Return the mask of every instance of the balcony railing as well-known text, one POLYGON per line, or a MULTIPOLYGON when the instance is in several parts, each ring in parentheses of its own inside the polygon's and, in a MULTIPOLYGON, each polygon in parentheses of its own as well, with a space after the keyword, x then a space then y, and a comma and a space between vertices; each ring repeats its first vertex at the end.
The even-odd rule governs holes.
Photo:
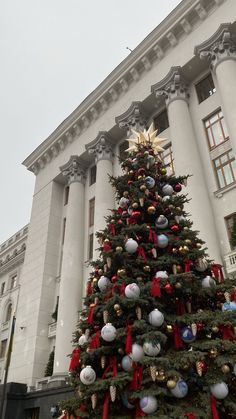
POLYGON ((56 334, 57 322, 52 322, 54 323, 49 324, 48 334, 48 338, 52 338, 52 337, 56 336, 56 334))
POLYGON ((232 251, 225 255, 225 262, 227 274, 235 274, 236 277, 236 249, 232 251))

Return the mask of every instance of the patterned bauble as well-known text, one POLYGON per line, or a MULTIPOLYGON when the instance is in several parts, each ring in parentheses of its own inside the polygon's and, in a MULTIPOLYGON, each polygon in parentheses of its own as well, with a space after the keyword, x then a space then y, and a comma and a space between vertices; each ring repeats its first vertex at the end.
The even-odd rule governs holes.
POLYGON ((130 200, 125 197, 122 197, 119 201, 119 206, 124 209, 128 207, 129 201, 130 200))
POLYGON ((179 183, 177 183, 174 187, 174 191, 176 192, 180 192, 182 189, 182 185, 179 183))
POLYGON ((167 236, 163 234, 159 234, 161 235, 157 235, 157 246, 160 248, 166 248, 168 246, 169 240, 167 236))
POLYGON ((181 336, 182 340, 186 343, 191 343, 196 339, 196 335, 194 335, 191 327, 187 326, 187 327, 182 328, 181 332, 181 336))
POLYGON ((157 356, 160 352, 161 351, 161 347, 160 343, 153 343, 149 341, 148 341, 143 344, 143 349, 146 355, 153 357, 157 356))
POLYGON ((78 342, 79 345, 81 346, 85 345, 88 341, 88 339, 86 335, 84 334, 82 334, 79 339, 78 342))
POLYGON ((134 239, 130 238, 126 241, 125 245, 125 249, 128 253, 132 254, 136 252, 138 247, 138 243, 134 239))
POLYGON ((168 219, 162 214, 156 219, 155 224, 158 229, 163 229, 167 228, 168 224, 168 219))
POLYGON ((183 398, 187 395, 188 391, 188 386, 186 382, 181 379, 179 379, 174 388, 170 390, 172 395, 176 397, 177 398, 183 398))
POLYGON ((151 189, 155 186, 155 181, 151 176, 147 176, 145 179, 145 182, 148 188, 151 189))
POLYGON ((135 362, 139 362, 143 359, 144 355, 144 351, 142 346, 136 343, 135 342, 132 346, 132 351, 131 356, 133 361, 135 362))
POLYGON ((129 372, 133 369, 133 361, 131 357, 131 355, 127 355, 123 357, 121 361, 121 365, 124 371, 129 372))
POLYGON ((165 185, 164 185, 162 189, 163 195, 168 196, 166 195, 171 196, 173 194, 174 190, 172 186, 168 184, 167 184, 165 185))
POLYGON ((94 370, 91 366, 87 366, 81 370, 80 375, 80 379, 82 383, 86 385, 90 385, 94 383, 96 379, 96 374, 94 370))
POLYGON ((157 309, 155 309, 149 313, 148 319, 150 324, 154 326, 159 327, 164 323, 164 317, 162 313, 157 309))
POLYGON ((232 301, 230 302, 225 302, 222 307, 222 311, 236 311, 236 302, 232 301))
POLYGON ((117 330, 116 329, 111 323, 107 323, 101 330, 101 336, 106 342, 110 342, 114 340, 115 340, 117 334, 117 330))
POLYGON ((130 299, 134 299, 138 298, 140 294, 140 290, 139 286, 135 283, 130 283, 132 284, 128 284, 125 288, 125 296, 130 299))
POLYGON ((227 397, 228 393, 229 392, 228 387, 226 383, 222 381, 222 382, 217 383, 211 386, 210 387, 211 394, 216 398, 220 400, 221 400, 227 397))
POLYGON ((205 276, 207 277, 203 278, 202 283, 202 288, 212 288, 216 286, 216 283, 214 279, 210 276, 205 276))
POLYGON ((101 276, 99 280, 98 281, 98 287, 101 292, 106 292, 109 287, 111 286, 111 282, 110 282, 109 278, 105 277, 106 276, 101 276))
POLYGON ((151 414, 155 412, 157 410, 157 406, 158 406, 156 397, 149 395, 151 396, 146 396, 140 399, 140 407, 143 412, 147 414, 151 414))
POLYGON ((167 279, 168 277, 168 275, 166 271, 157 271, 155 274, 155 278, 167 279))

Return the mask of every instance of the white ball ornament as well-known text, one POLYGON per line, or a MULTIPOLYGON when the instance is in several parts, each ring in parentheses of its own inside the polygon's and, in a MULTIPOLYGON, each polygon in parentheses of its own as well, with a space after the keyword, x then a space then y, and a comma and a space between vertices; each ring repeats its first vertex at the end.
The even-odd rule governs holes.
POLYGON ((216 286, 216 283, 214 279, 210 276, 206 276, 202 281, 202 288, 211 288, 216 286))
POLYGON ((121 365, 124 371, 129 372, 133 369, 133 361, 130 355, 127 355, 123 357, 121 361, 121 365))
POLYGON ((150 166, 153 166, 151 165, 155 164, 155 157, 151 155, 148 155, 147 159, 150 166))
POLYGON ((156 397, 149 395, 151 396, 146 396, 140 399, 140 407, 143 412, 147 414, 151 414, 155 412, 157 410, 157 406, 158 406, 156 397))
POLYGON ((129 199, 128 199, 124 197, 122 197, 119 201, 119 206, 124 209, 127 208, 129 203, 129 199))
POLYGON ((229 301, 231 302, 225 302, 222 307, 222 311, 236 311, 236 303, 233 301, 229 301))
POLYGON ((223 382, 217 383, 215 384, 210 387, 211 393, 214 397, 221 400, 227 397, 228 393, 229 392, 228 387, 226 383, 222 381, 223 382))
POLYGON ((85 334, 82 334, 79 339, 78 342, 80 346, 81 346, 85 345, 88 341, 88 340, 85 334))
POLYGON ((137 241, 133 240, 135 239, 129 238, 126 242, 125 247, 126 251, 131 254, 135 253, 137 251, 138 245, 137 241))
POLYGON ((155 274, 155 278, 167 279, 168 277, 168 275, 166 271, 157 271, 155 274))
POLYGON ((145 342, 143 345, 143 349, 145 354, 152 357, 156 356, 160 353, 161 349, 161 347, 160 343, 145 342))
POLYGON ((135 362, 139 362, 143 359, 144 355, 144 351, 142 346, 136 343, 135 342, 132 346, 132 351, 131 356, 133 361, 135 362))
POLYGON ((116 328, 110 323, 107 323, 101 330, 101 335, 104 341, 105 340, 106 342, 110 342, 114 340, 115 340, 117 332, 116 328))
POLYGON ((140 290, 139 286, 135 283, 130 283, 132 284, 128 284, 125 288, 125 296, 130 299, 134 299, 138 298, 140 294, 140 290))
POLYGON ((162 325, 164 321, 164 317, 162 313, 157 309, 155 309, 149 313, 148 319, 150 324, 157 327, 163 326, 162 325))
POLYGON ((147 176, 145 179, 145 184, 146 182, 147 187, 151 189, 152 188, 155 186, 155 181, 151 176, 147 176))
POLYGON ((196 263, 195 265, 195 269, 200 272, 204 272, 208 267, 208 263, 206 259, 204 258, 199 258, 196 263))
POLYGON ((81 370, 80 375, 80 379, 82 383, 86 385, 90 385, 94 383, 96 379, 96 374, 94 370, 91 366, 87 366, 81 370))
POLYGON ((101 276, 98 281, 98 287, 101 292, 103 292, 107 291, 107 289, 111 286, 111 282, 110 282, 109 278, 105 277, 106 276, 101 276))
POLYGON ((172 186, 168 184, 167 184, 163 186, 162 191, 165 197, 166 196, 171 196, 173 194, 174 190, 172 186))
POLYGON ((168 245, 169 240, 167 236, 163 234, 159 234, 161 235, 157 235, 157 246, 160 248, 166 248, 168 245))
POLYGON ((162 202, 166 202, 170 200, 171 198, 171 196, 167 195, 162 198, 162 202))
POLYGON ((177 398, 183 398, 187 395, 188 391, 188 386, 186 382, 181 379, 179 379, 176 385, 173 389, 170 390, 172 395, 176 397, 177 398))
POLYGON ((165 229, 168 225, 168 219, 163 215, 158 215, 160 216, 156 219, 155 224, 158 229, 165 229))

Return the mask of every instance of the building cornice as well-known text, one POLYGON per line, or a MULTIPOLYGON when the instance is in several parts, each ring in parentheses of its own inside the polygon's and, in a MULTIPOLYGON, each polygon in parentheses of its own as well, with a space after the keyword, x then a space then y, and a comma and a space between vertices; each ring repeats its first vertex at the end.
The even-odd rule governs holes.
POLYGON ((112 160, 114 156, 111 137, 109 135, 107 131, 100 131, 95 139, 86 145, 85 146, 85 147, 89 154, 94 154, 95 156, 95 160, 96 164, 99 160, 112 160))
POLYGON ((172 101, 181 99, 188 102, 189 97, 188 86, 188 82, 184 77, 182 72, 182 68, 179 66, 173 66, 165 77, 160 81, 155 84, 156 85, 151 86, 151 90, 157 97, 163 95, 165 98, 167 107, 172 101))
POLYGON ((124 129, 126 129, 127 133, 128 137, 129 136, 132 128, 136 130, 142 130, 145 128, 147 117, 143 108, 143 105, 141 101, 134 101, 131 105, 124 113, 120 115, 115 118, 115 121, 119 127, 119 128, 124 129))
POLYGON ((58 127, 54 132, 31 153, 23 162, 27 169, 37 174, 40 170, 60 153, 69 144, 78 136, 83 132, 99 117, 107 110, 111 103, 115 102, 120 96, 128 91, 131 85, 139 80, 143 73, 149 71, 155 61, 160 61, 170 49, 174 48, 182 37, 187 35, 204 19, 223 2, 215 0, 207 10, 203 6, 200 0, 183 0, 118 66, 103 81, 58 127))

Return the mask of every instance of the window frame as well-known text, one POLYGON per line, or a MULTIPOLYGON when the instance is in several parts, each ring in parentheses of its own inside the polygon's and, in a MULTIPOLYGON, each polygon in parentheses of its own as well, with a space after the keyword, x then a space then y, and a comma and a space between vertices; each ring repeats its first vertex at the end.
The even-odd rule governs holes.
POLYGON ((5 281, 1 283, 0 294, 0 296, 3 296, 5 291, 6 282, 5 281))
POLYGON ((68 203, 69 197, 70 186, 68 184, 64 189, 64 205, 65 207, 68 203))
POLYGON ((212 75, 212 74, 210 71, 209 73, 205 75, 199 80, 195 83, 195 87, 196 93, 198 100, 199 105, 201 103, 213 95, 216 91, 216 89, 212 75), (202 83, 210 77, 208 76, 210 76, 214 86, 211 93, 209 95, 203 99, 201 99, 199 93, 198 88, 201 84, 202 83))
POLYGON ((94 241, 94 234, 92 231, 90 234, 89 232, 88 239, 88 260, 89 260, 93 259, 93 255, 94 241))
POLYGON ((164 151, 161 154, 163 162, 167 169, 167 173, 169 168, 170 168, 171 173, 167 174, 170 175, 174 175, 175 173, 174 163, 173 152, 172 145, 173 144, 169 143, 164 147, 164 151), (169 156, 170 156, 170 163, 168 166, 168 163, 166 164, 164 159, 169 156), (163 154, 168 150, 170 151, 165 155, 163 157, 163 154))
POLYGON ((8 339, 4 339, 0 341, 0 359, 4 359, 6 355, 7 351, 7 345, 8 339), (3 343, 4 341, 4 345, 5 345, 3 350, 3 343))
MULTIPOLYGON (((224 120, 225 122, 225 119, 221 108, 218 109, 212 113, 207 117, 203 119, 204 127, 208 144, 209 150, 211 151, 215 149, 224 143, 229 140, 229 135, 227 131, 228 136, 226 138, 225 135, 224 128, 221 121, 224 120), (215 122, 219 122, 220 128, 221 128, 221 132, 223 135, 224 140, 220 142, 217 145, 216 143, 213 131, 212 130, 212 126, 213 126, 217 123, 215 122), (218 119, 212 124, 210 123, 210 119, 217 115, 218 117, 218 119), (211 135, 214 143, 215 144, 211 145, 211 141, 209 136, 208 133, 208 129, 210 129, 211 135), (219 119, 219 114, 222 113, 222 115, 219 119), (206 123, 209 122, 209 126, 206 126, 206 123)), ((226 126, 226 130, 228 131, 227 128, 226 126)))
POLYGON ((158 131, 157 133, 158 135, 162 132, 169 128, 170 124, 169 126, 169 121, 167 108, 164 108, 163 110, 153 117, 153 121, 155 129, 159 130, 158 131), (168 125, 167 126, 163 125, 164 126, 166 127, 162 129, 161 128, 160 130, 156 123, 157 119, 161 117, 163 115, 165 115, 166 120, 168 125))
POLYGON ((90 166, 89 173, 89 186, 91 186, 96 183, 97 172, 97 168, 96 164, 94 165, 91 167, 90 166))
POLYGON ((230 159, 229 154, 231 151, 232 153, 232 149, 230 149, 212 160, 213 167, 216 178, 218 189, 223 189, 227 187, 236 183, 236 174, 232 166, 232 162, 235 161, 236 161, 235 157, 233 155, 230 159), (225 166, 229 166, 230 168, 231 175, 233 179, 234 180, 230 183, 227 183, 226 176, 225 178, 225 173, 223 169, 225 166), (221 171, 222 177, 224 181, 224 186, 221 186, 220 183, 220 178, 218 174, 219 171, 221 171), (226 155, 228 155, 228 159, 227 161, 222 163, 221 160, 222 157, 226 155), (220 165, 218 166, 216 166, 216 160, 218 160, 220 161, 220 165))
POLYGON ((15 272, 9 275, 9 283, 8 290, 13 290, 17 287, 18 277, 18 272, 15 272))
POLYGON ((88 219, 89 224, 89 228, 94 226, 95 209, 95 197, 94 197, 89 200, 89 221, 88 219))
POLYGON ((234 218, 236 218, 236 212, 230 214, 225 217, 224 218, 226 229, 231 250, 232 250, 236 249, 231 245, 231 238, 233 226, 234 218), (232 221, 232 228, 229 223, 231 219, 232 221))

